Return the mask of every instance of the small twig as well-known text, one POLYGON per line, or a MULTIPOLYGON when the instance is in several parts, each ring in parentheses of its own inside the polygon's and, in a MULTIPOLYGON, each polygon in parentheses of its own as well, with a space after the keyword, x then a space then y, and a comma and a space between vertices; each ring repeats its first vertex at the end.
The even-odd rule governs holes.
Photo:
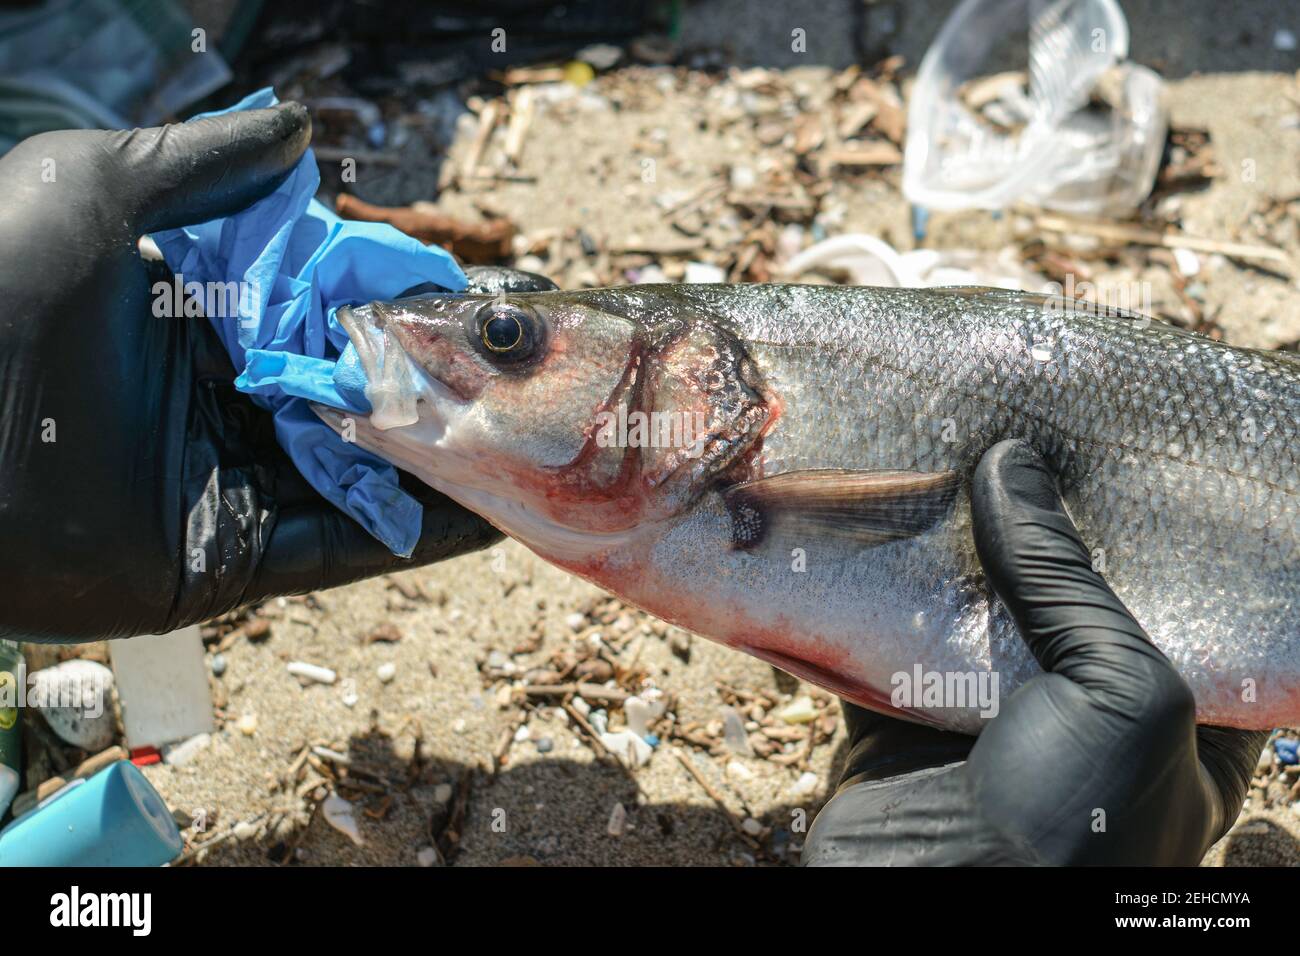
POLYGON ((630 695, 625 691, 618 689, 611 689, 591 683, 573 683, 542 685, 543 684, 525 685, 524 690, 528 696, 541 697, 566 697, 572 694, 576 694, 588 700, 611 703, 623 703, 630 695))
POLYGON ((599 759, 613 766, 622 766, 617 758, 604 744, 599 735, 586 719, 567 699, 561 705, 572 720, 587 733, 599 759))
POLYGON ((1285 251, 1273 247, 1201 238, 1174 233, 1166 233, 1118 222, 1099 222, 1058 215, 1037 215, 1036 225, 1051 232, 1076 232, 1092 235, 1109 241, 1174 248, 1185 248, 1195 251, 1220 254, 1232 257, 1261 259, 1278 262, 1290 266, 1292 261, 1285 251))
POLYGON ((678 749, 672 748, 672 753, 726 816, 739 838, 753 849, 757 850, 761 847, 743 828, 742 822, 728 806, 720 795, 686 756, 678 749))
POLYGON ((464 178, 471 178, 475 175, 483 152, 498 122, 501 112, 501 104, 494 100, 484 106, 479 116, 479 124, 467 153, 462 163, 461 174, 464 178))

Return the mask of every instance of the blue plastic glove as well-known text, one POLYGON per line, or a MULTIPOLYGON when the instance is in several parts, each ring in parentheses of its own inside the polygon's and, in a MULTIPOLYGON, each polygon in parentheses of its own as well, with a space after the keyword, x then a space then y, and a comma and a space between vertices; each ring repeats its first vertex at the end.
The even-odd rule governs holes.
MULTIPOLYGON (((300 460, 314 457, 316 477, 333 474, 348 486, 340 500, 384 493, 406 501, 387 466, 359 461, 347 447, 331 459, 334 436, 296 413, 301 401, 239 392, 225 341, 207 318, 174 313, 166 288, 176 280, 159 262, 147 267, 135 249, 140 234, 160 234, 175 253, 176 229, 190 222, 215 244, 196 244, 177 264, 196 282, 218 253, 248 252, 239 212, 274 198, 293 178, 315 178, 299 164, 310 135, 310 117, 300 105, 289 104, 131 132, 67 131, 32 136, 0 160, 0 178, 7 184, 5 215, 0 217, 0 381, 7 399, 0 404, 0 575, 5 584, 0 637, 70 641, 166 632, 273 595, 306 592, 458 554, 495 540, 497 533, 475 516, 412 480, 410 493, 423 498, 422 529, 411 560, 404 560, 309 486, 278 440, 293 436, 300 460)), ((350 274, 378 266, 354 253, 368 239, 333 236, 324 218, 291 220, 282 205, 281 235, 272 243, 278 263, 263 297, 284 323, 283 334, 251 328, 251 341, 287 355, 282 383, 326 378, 299 375, 304 367, 327 368, 340 344, 328 327, 327 306, 337 290, 357 287, 350 274), (288 322, 298 306, 318 321, 288 322), (325 250, 311 270, 308 247, 325 250)), ((442 259, 418 248, 396 253, 381 294, 429 277, 442 259)))
MULTIPOLYGON (((207 222, 153 234, 169 268, 187 283, 239 283, 238 309, 209 317, 239 373, 235 386, 273 414, 278 441, 313 488, 352 517, 399 556, 410 557, 420 536, 422 507, 399 487, 396 469, 353 444, 346 443, 308 410, 308 400, 363 413, 370 410, 356 389, 341 394, 334 384, 335 364, 352 347, 334 315, 337 307, 396 297, 421 283, 433 283, 453 292, 465 289, 466 277, 447 251, 426 246, 386 224, 343 221, 313 197, 320 183, 316 160, 309 149, 275 190, 247 208, 207 222)), ((274 105, 278 101, 268 88, 213 116, 274 105)))

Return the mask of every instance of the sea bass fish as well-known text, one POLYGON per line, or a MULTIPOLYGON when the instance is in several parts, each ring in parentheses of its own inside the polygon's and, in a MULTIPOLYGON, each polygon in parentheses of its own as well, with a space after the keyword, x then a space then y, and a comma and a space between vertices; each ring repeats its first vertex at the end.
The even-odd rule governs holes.
POLYGON ((1228 346, 1127 312, 1086 310, 1058 298, 988 289, 896 289, 787 285, 647 285, 578 291, 422 296, 340 312, 368 376, 369 417, 317 408, 338 431, 490 520, 537 554, 665 620, 753 655, 865 707, 975 734, 996 709, 962 692, 985 679, 1005 696, 1039 671, 1005 610, 986 585, 972 539, 969 491, 973 470, 988 448, 1007 437, 1027 440, 1047 462, 1098 569, 1191 686, 1202 723, 1261 729, 1300 721, 1300 356, 1228 346), (921 694, 915 680, 946 693, 921 694))

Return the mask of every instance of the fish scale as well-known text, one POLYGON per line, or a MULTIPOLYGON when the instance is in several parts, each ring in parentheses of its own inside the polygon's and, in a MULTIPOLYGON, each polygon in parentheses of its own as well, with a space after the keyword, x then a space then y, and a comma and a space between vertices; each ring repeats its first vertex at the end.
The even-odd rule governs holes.
MULTIPOLYGON (((659 343, 705 323, 749 358, 774 419, 740 459, 758 477, 823 471, 957 473, 961 488, 941 518, 900 540, 870 541, 777 528, 755 546, 738 547, 726 495, 734 476, 703 471, 674 511, 646 511, 606 538, 599 527, 558 526, 583 520, 580 509, 552 519, 523 461, 514 485, 504 485, 451 440, 422 445, 388 431, 359 439, 492 520, 540 553, 664 618, 775 663, 868 706, 891 711, 890 686, 900 672, 997 673, 1004 695, 1038 670, 1005 611, 985 587, 971 532, 969 480, 981 456, 1001 439, 1024 438, 1045 458, 1099 570, 1193 687, 1203 722, 1265 728, 1300 718, 1300 358, 1234 348, 1141 317, 1066 307, 1062 300, 995 290, 911 290, 785 285, 677 285, 520 294, 505 299, 546 319, 568 369, 583 368, 584 337, 614 327, 648 346, 637 362, 655 362, 659 343)), ((533 416, 548 434, 580 442, 583 415, 559 395, 540 408, 533 388, 528 409, 501 410, 501 424, 533 416)), ((907 716, 970 732, 983 726, 979 708, 945 703, 907 708, 907 716)), ((478 309, 484 299, 441 297, 436 320, 428 307, 409 303, 411 329, 461 328, 442 313, 478 309)), ((509 382, 487 369, 490 396, 476 399, 476 419, 493 420, 494 382, 508 404, 509 382)), ((510 455, 507 433, 476 438, 475 456, 510 455)), ((407 352, 433 378, 439 366, 416 337, 407 352)), ((616 360, 603 351, 589 363, 608 372, 616 360)), ((545 357, 531 375, 546 376, 545 357)))

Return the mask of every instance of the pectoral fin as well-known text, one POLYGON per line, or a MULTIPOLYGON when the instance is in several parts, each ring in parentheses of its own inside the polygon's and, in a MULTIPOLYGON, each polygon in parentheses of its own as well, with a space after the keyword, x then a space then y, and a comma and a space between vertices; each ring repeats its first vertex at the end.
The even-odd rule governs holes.
POLYGON ((732 519, 734 547, 751 550, 775 533, 807 541, 828 537, 850 538, 871 546, 912 537, 934 526, 950 510, 960 483, 956 472, 859 471, 829 469, 792 472, 735 485, 722 493, 732 519))

